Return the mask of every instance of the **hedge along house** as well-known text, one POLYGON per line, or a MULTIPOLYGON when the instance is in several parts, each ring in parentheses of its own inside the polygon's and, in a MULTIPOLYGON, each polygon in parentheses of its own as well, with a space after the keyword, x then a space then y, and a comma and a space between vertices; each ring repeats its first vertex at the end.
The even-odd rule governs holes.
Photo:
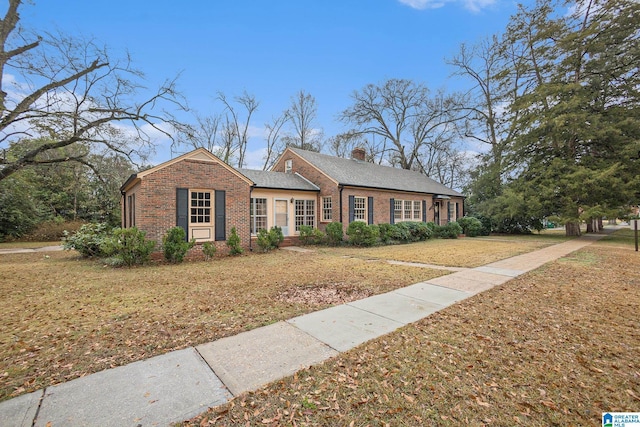
POLYGON ((463 195, 419 173, 370 163, 364 161, 364 150, 355 149, 351 160, 293 148, 287 148, 270 171, 236 169, 228 165, 205 149, 200 148, 130 177, 121 187, 122 223, 123 228, 135 226, 147 233, 147 237, 161 243, 162 238, 171 227, 179 226, 185 229, 187 238, 200 242, 213 241, 219 249, 224 249, 232 227, 236 228, 244 248, 252 248, 252 241, 259 230, 279 226, 287 238, 298 236, 301 225, 324 229, 328 223, 339 221, 346 225, 354 221, 364 221, 371 224, 411 221, 435 222, 442 225, 463 215, 463 195))
POLYGON ((418 172, 379 165, 365 161, 365 151, 359 147, 353 150, 351 159, 340 158, 314 152, 288 147, 271 170, 288 173, 298 173, 320 188, 318 203, 319 227, 324 228, 328 223, 337 221, 346 225, 354 221, 364 221, 370 224, 388 223, 392 224, 405 221, 433 222, 443 225, 464 215, 464 195, 439 183, 423 174, 418 172))

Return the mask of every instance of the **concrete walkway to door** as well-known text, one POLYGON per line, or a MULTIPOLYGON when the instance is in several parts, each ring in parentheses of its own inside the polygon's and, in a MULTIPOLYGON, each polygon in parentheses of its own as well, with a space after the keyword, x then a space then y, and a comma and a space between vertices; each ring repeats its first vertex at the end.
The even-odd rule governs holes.
POLYGON ((96 373, 0 403, 0 426, 167 426, 193 417, 212 407, 222 405, 244 392, 257 389, 271 382, 292 374, 301 369, 321 362, 368 341, 426 317, 450 305, 501 284, 588 245, 604 235, 587 235, 576 239, 479 267, 456 272, 390 292, 315 312, 205 344, 96 373))

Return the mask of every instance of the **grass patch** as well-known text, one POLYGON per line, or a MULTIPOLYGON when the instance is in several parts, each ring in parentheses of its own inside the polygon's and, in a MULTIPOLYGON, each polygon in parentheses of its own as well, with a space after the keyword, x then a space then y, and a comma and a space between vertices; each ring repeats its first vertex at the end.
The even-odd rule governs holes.
POLYGON ((640 334, 637 314, 640 310, 640 273, 635 252, 625 249, 591 246, 582 250, 576 258, 596 260, 587 264, 563 261, 554 262, 505 284, 449 307, 421 321, 369 342, 324 363, 301 371, 255 392, 245 393, 228 404, 211 410, 183 424, 187 426, 210 425, 303 425, 307 426, 350 425, 600 425, 602 411, 637 412, 640 395, 640 334))
MULTIPOLYGON (((627 228, 621 228, 613 233, 606 236, 599 241, 598 244, 611 245, 621 245, 625 246, 634 247, 635 245, 635 231, 631 229, 627 228)), ((640 230, 639 233, 640 236, 640 230)))
POLYGON ((383 263, 368 263, 358 259, 347 259, 315 253, 302 254, 286 251, 276 251, 272 253, 221 259, 210 262, 188 262, 177 265, 161 265, 124 269, 112 269, 94 261, 79 259, 75 252, 58 252, 0 255, 0 292, 3 297, 2 320, 0 324, 0 400, 99 371, 175 350, 204 343, 332 305, 391 290, 445 274, 441 271, 394 266, 383 263))
POLYGON ((481 238, 441 239, 432 239, 427 241, 401 245, 380 246, 371 248, 344 247, 340 248, 318 248, 321 253, 371 259, 380 259, 459 267, 476 267, 538 249, 568 240, 565 238, 553 236, 530 235, 532 236, 502 236, 481 238))
POLYGON ((54 241, 45 241, 31 242, 33 241, 25 242, 19 242, 15 241, 11 242, 4 242, 0 243, 0 250, 5 249, 35 249, 50 246, 57 246, 62 244, 62 240, 56 240, 54 241))

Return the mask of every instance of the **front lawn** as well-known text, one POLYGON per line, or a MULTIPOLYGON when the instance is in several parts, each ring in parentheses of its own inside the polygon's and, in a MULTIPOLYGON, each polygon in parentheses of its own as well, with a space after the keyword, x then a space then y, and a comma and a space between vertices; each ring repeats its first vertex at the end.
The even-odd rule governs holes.
POLYGON ((153 265, 129 269, 112 269, 95 261, 79 259, 76 252, 56 252, 0 255, 0 292, 2 296, 0 331, 0 400, 105 369, 143 359, 170 351, 200 344, 336 304, 384 292, 446 274, 442 271, 394 266, 384 263, 342 258, 314 253, 297 253, 281 250, 272 253, 219 259, 208 262, 189 262, 179 265, 153 265))
POLYGON ((640 258, 630 245, 618 248, 598 243, 488 291, 449 307, 421 321, 364 344, 335 358, 232 400, 229 404, 211 410, 183 424, 187 426, 217 425, 224 426, 262 425, 267 426, 488 426, 540 426, 601 425, 602 412, 637 412, 640 403, 640 333, 637 316, 640 311, 640 258))
POLYGON ((467 238, 459 240, 433 240, 421 243, 369 249, 320 249, 311 253, 298 253, 282 250, 270 253, 219 259, 208 262, 189 262, 179 265, 152 265, 129 269, 112 269, 95 261, 79 259, 75 252, 58 252, 0 255, 0 291, 4 297, 0 330, 0 400, 2 400, 91 373, 183 348, 200 344, 337 304, 388 291, 445 274, 446 271, 393 265, 370 259, 369 251, 381 250, 391 259, 401 259, 404 253, 420 253, 420 262, 449 264, 438 258, 440 253, 449 253, 460 266, 477 266, 479 252, 484 263, 538 248, 525 238, 508 243, 507 247, 491 242, 467 238))

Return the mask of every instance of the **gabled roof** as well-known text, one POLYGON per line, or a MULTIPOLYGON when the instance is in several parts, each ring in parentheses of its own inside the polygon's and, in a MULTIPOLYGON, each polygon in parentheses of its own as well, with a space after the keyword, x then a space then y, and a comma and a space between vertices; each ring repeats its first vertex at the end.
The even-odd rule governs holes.
POLYGON ((253 182, 257 188, 281 189, 290 190, 318 191, 321 189, 297 173, 293 174, 271 171, 267 171, 247 169, 236 169, 253 182))
POLYGON ((242 174, 232 167, 226 164, 220 159, 204 148, 197 148, 197 149, 170 160, 169 160, 149 169, 140 172, 136 174, 131 175, 121 187, 120 190, 121 192, 129 189, 138 183, 143 177, 176 163, 185 160, 195 160, 219 165, 236 175, 243 180, 250 184, 252 184, 250 179, 242 174))
POLYGON ((331 156, 315 152, 289 147, 290 150, 314 166, 326 175, 340 184, 338 185, 423 193, 438 195, 456 196, 463 197, 462 194, 418 172, 390 167, 362 161, 331 156))

